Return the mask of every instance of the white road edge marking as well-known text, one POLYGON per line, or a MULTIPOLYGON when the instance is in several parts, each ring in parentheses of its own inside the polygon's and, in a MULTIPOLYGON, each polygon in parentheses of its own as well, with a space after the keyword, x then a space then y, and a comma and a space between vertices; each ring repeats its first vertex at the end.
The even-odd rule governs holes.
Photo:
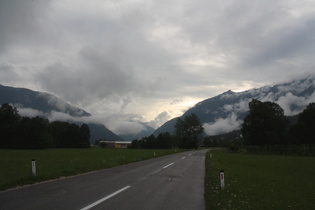
POLYGON ((163 167, 163 169, 164 169, 174 164, 174 163, 175 162, 171 163, 163 167))
POLYGON ((130 186, 129 185, 125 187, 105 197, 85 207, 80 210, 88 210, 101 203, 120 193, 126 190, 132 186, 130 186))
POLYGON ((187 157, 183 157, 180 159, 185 159, 187 157))

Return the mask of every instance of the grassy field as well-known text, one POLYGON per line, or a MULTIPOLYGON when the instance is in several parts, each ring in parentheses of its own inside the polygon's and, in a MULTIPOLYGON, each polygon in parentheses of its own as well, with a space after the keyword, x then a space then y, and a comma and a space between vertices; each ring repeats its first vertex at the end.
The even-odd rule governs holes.
MULTIPOLYGON (((58 149, 36 150, 0 150, 0 190, 4 190, 12 187, 63 177, 112 167, 120 165, 143 160, 166 155, 175 153, 175 150, 152 150, 120 149, 108 149, 92 148, 90 149, 58 149), (32 158, 36 160, 36 178, 32 177, 31 162, 32 158)), ((178 148, 176 152, 179 152, 178 148)))
POLYGON ((260 155, 254 155, 231 153, 223 150, 208 151, 206 159, 206 179, 205 183, 206 191, 205 198, 206 196, 207 209, 299 209, 315 209, 315 157, 309 157, 276 156, 260 155), (225 189, 221 191, 219 177, 219 173, 222 168, 225 173, 225 189), (210 160, 210 152, 213 154, 210 160))

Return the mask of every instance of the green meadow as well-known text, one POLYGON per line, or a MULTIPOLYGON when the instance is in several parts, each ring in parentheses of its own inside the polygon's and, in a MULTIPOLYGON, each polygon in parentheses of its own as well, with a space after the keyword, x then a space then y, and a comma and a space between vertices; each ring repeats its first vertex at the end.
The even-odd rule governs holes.
POLYGON ((254 155, 235 153, 231 153, 225 150, 213 150, 207 152, 206 161, 205 196, 207 205, 207 209, 283 209, 315 209, 315 157, 284 156, 254 155), (220 170, 224 170, 225 178, 225 189, 221 191, 219 174, 220 170), (209 157, 212 152, 212 158, 209 157))
POLYGON ((111 149, 92 148, 88 149, 58 149, 36 150, 0 150, 0 190, 4 190, 10 188, 22 185, 31 184, 42 181, 68 176, 80 174, 92 171, 104 169, 116 166, 130 163, 175 153, 181 151, 172 149, 166 150, 132 149, 111 149), (36 177, 32 176, 31 160, 36 159, 36 177))

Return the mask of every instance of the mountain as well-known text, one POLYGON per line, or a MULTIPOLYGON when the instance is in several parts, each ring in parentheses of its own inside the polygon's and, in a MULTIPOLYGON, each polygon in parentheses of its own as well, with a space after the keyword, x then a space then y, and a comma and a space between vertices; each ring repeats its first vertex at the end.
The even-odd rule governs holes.
POLYGON ((133 134, 123 134, 119 135, 119 137, 127 141, 131 141, 133 140, 143 138, 141 137, 149 136, 154 132, 154 128, 151 127, 145 123, 138 121, 134 123, 137 123, 143 127, 143 128, 140 132, 133 134))
MULTIPOLYGON (((257 99, 263 101, 271 101, 279 104, 284 110, 285 116, 291 116, 296 115, 302 111, 310 103, 315 101, 315 75, 305 78, 271 86, 266 86, 241 92, 234 92, 229 90, 217 96, 205 100, 198 103, 193 107, 187 110, 181 117, 184 117, 193 113, 197 115, 204 127, 206 135, 214 135, 226 133, 239 129, 244 119, 248 112, 248 103, 253 99, 257 99)), ((164 124, 153 133, 156 137, 160 132, 167 132, 174 134, 175 130, 174 126, 176 123, 177 117, 164 124)))
POLYGON ((17 88, 0 85, 0 104, 7 103, 12 104, 17 107, 30 108, 41 112, 45 114, 51 113, 53 111, 59 112, 66 113, 73 117, 77 117, 90 116, 90 114, 83 110, 73 106, 60 99, 53 95, 48 93, 38 92, 23 88, 17 88))
MULTIPOLYGON (((11 104, 17 108, 22 116, 27 115, 34 115, 48 118, 58 114, 63 114, 64 121, 74 122, 82 125, 83 121, 79 118, 83 117, 87 117, 91 116, 91 114, 82 109, 73 106, 59 98, 51 94, 35 91, 29 89, 21 88, 17 88, 0 85, 0 105, 7 103, 11 104)), ((112 140, 123 140, 114 133, 108 129, 102 124, 96 123, 87 123, 90 129, 90 142, 93 143, 97 140, 101 139, 112 140)))
POLYGON ((170 132, 168 133, 173 134, 175 134, 175 125, 177 121, 178 117, 176 118, 174 118, 168 121, 158 128, 153 132, 153 135, 157 137, 160 133, 170 132))
POLYGON ((95 123, 87 123, 87 124, 90 129, 90 134, 91 134, 90 138, 90 142, 93 143, 97 140, 103 139, 115 141, 122 141, 124 140, 117 135, 111 131, 105 126, 103 124, 95 123))

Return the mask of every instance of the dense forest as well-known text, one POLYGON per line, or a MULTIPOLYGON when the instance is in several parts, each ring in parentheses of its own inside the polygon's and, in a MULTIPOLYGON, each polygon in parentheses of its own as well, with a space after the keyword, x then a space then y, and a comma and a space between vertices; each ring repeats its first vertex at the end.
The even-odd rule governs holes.
POLYGON ((90 147, 89 138, 90 140, 90 129, 86 124, 78 125, 73 123, 57 121, 51 122, 47 119, 39 117, 35 117, 33 118, 20 116, 17 109, 9 104, 6 103, 1 106, 0 111, 0 149, 33 149, 56 148, 86 148, 90 147))

